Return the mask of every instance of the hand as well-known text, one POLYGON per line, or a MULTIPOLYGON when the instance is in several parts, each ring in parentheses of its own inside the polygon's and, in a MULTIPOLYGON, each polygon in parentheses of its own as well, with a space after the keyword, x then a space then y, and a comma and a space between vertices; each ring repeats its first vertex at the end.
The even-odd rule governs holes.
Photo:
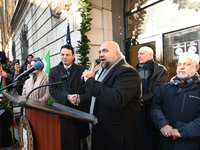
POLYGON ((94 77, 94 63, 92 63, 91 68, 91 70, 85 70, 82 75, 81 78, 83 78, 85 82, 91 77, 94 77))
POLYGON ((143 99, 140 100, 140 105, 142 106, 146 106, 143 104, 142 105, 143 99))
POLYGON ((173 133, 172 132, 173 140, 179 139, 177 138, 181 138, 181 136, 178 130, 179 129, 173 129, 174 132, 173 133))
POLYGON ((165 126, 160 129, 160 130, 163 135, 163 136, 168 137, 172 137, 172 135, 174 132, 173 128, 171 128, 173 127, 169 125, 165 125, 165 126))
POLYGON ((74 105, 78 106, 80 103, 80 95, 76 94, 68 94, 68 96, 67 97, 70 102, 74 105))

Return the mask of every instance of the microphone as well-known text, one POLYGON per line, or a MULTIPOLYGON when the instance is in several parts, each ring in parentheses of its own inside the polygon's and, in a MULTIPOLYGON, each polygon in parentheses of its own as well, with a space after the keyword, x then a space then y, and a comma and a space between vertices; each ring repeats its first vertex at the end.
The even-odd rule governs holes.
MULTIPOLYGON (((94 63, 94 67, 95 67, 100 64, 100 59, 98 58, 96 59, 95 59, 94 63)), ((91 70, 91 66, 88 70, 90 71, 91 70)))
POLYGON ((35 70, 41 70, 44 66, 44 64, 40 61, 36 62, 35 62, 33 66, 29 69, 23 72, 23 73, 16 77, 15 81, 20 80, 21 80, 25 77, 26 77, 35 70))
POLYGON ((26 99, 28 99, 31 93, 36 90, 43 87, 50 86, 58 84, 62 84, 63 83, 68 79, 68 75, 63 75, 65 76, 62 76, 61 80, 57 82, 53 83, 51 83, 39 86, 30 91, 26 97, 26 99))

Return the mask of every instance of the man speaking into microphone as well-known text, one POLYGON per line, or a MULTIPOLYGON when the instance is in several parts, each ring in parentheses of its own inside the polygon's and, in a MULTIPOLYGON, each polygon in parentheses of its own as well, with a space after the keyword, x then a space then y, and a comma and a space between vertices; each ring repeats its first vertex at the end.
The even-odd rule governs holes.
POLYGON ((85 82, 84 86, 88 92, 92 95, 92 99, 90 111, 96 116, 98 120, 98 124, 92 126, 92 150, 141 150, 142 144, 141 129, 139 113, 140 111, 140 104, 139 102, 141 94, 141 85, 140 78, 136 70, 126 62, 124 56, 120 51, 119 47, 117 43, 112 41, 104 42, 100 47, 99 54, 102 70, 99 74, 97 81, 94 78, 94 64, 92 65, 91 70, 84 70, 82 77, 84 78, 85 82))
MULTIPOLYGON (((82 89, 82 85, 81 77, 82 73, 85 69, 85 67, 80 66, 74 63, 74 48, 68 45, 63 45, 60 50, 60 54, 61 62, 56 66, 52 68, 51 68, 49 76, 49 83, 54 83, 60 81, 63 76, 68 75, 67 81, 62 84, 60 84, 54 85, 49 87, 49 89, 51 96, 56 100, 54 101, 63 105, 77 109, 82 111, 89 112, 90 103, 77 105, 70 104, 73 99, 77 100, 79 99, 83 100, 87 99, 91 100, 91 96, 89 94, 85 93, 84 89, 82 89)), ((89 124, 79 122, 66 118, 61 118, 61 142, 62 150, 88 150, 86 139, 86 138, 89 134, 89 124)))

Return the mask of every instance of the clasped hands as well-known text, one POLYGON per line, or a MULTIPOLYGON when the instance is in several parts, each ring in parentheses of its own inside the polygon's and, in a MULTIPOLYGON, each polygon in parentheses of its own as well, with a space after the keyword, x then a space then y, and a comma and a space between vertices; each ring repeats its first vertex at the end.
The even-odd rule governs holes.
POLYGON ((80 95, 78 94, 68 94, 67 97, 68 100, 74 105, 78 106, 80 103, 80 95))
POLYGON ((165 126, 160 129, 160 130, 163 135, 163 136, 168 137, 172 137, 173 140, 175 140, 179 138, 181 138, 181 136, 178 130, 179 129, 174 129, 173 127, 169 125, 165 125, 165 126))

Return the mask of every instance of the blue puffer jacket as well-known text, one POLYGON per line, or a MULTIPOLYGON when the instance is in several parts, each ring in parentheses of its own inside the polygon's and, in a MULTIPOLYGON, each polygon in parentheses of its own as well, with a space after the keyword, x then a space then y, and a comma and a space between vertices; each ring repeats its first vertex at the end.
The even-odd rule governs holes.
POLYGON ((166 125, 170 125, 174 128, 177 128, 180 133, 182 138, 175 140, 171 140, 173 139, 168 137, 168 138, 161 135, 161 145, 163 150, 200 150, 200 83, 193 82, 181 88, 175 85, 168 83, 162 86, 161 87, 156 94, 153 100, 151 112, 151 116, 153 121, 157 128, 161 129, 162 127, 166 125))

